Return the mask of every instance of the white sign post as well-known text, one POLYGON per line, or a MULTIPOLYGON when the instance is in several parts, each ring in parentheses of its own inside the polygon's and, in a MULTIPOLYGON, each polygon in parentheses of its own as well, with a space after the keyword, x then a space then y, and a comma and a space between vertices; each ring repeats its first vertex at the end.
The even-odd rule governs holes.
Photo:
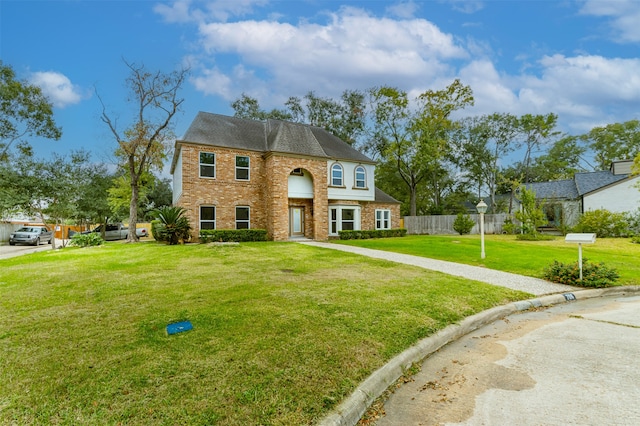
POLYGON ((577 243, 579 248, 578 260, 580 273, 580 281, 582 281, 583 277, 582 252, 582 244, 591 244, 595 243, 596 237, 596 233, 570 233, 566 235, 565 240, 566 243, 577 243))

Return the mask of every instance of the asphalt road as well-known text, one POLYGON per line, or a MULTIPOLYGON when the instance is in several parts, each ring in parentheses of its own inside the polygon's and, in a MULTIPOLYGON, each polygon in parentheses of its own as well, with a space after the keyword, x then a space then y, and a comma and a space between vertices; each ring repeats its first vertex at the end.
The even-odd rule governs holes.
MULTIPOLYGON (((20 245, 11 246, 7 243, 8 244, 0 244, 0 259, 9 258, 44 250, 51 250, 53 245, 47 244, 41 244, 40 246, 20 245)), ((56 247, 60 247, 62 240, 56 240, 56 247)))
POLYGON ((400 386, 385 403, 383 411, 387 413, 376 421, 376 426, 450 425, 640 425, 640 372, 638 368, 640 351, 640 296, 629 297, 586 299, 513 315, 481 328, 448 345, 424 360, 421 371, 411 381, 400 386))

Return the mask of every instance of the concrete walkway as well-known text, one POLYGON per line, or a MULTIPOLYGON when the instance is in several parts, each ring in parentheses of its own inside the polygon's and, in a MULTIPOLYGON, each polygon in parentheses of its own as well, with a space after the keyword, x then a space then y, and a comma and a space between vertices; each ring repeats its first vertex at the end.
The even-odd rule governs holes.
POLYGON ((299 242, 301 244, 353 253, 361 255, 415 266, 448 274, 525 292, 538 296, 542 295, 572 291, 577 288, 565 285, 552 283, 541 279, 474 266, 410 255, 339 244, 311 241, 299 242))

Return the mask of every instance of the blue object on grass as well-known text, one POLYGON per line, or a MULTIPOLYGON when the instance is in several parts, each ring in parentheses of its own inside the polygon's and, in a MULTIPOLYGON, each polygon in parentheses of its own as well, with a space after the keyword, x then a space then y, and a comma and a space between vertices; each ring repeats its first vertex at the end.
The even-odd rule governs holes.
POLYGON ((190 321, 182 321, 184 322, 180 322, 167 325, 167 333, 170 335, 191 330, 193 327, 190 321))

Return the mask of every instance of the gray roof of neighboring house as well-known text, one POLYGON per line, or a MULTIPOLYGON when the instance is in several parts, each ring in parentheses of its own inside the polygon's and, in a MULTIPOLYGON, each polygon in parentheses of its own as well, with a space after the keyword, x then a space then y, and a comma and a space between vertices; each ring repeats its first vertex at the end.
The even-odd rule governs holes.
POLYGON ((582 173, 576 173, 574 178, 579 195, 583 195, 627 178, 627 174, 614 175, 609 171, 598 171, 600 172, 582 173))
POLYGON ((629 176, 626 174, 614 175, 611 171, 599 171, 595 172, 576 173, 573 179, 555 181, 531 183, 525 185, 527 188, 533 190, 536 194, 536 198, 549 199, 576 199, 586 194, 625 179, 629 176))
POLYGON ((370 163, 374 163, 372 160, 329 132, 321 128, 303 124, 270 119, 264 122, 203 112, 199 112, 180 142, 265 152, 273 152, 293 154, 332 159, 336 159, 370 163))
POLYGON ((575 199, 579 196, 574 179, 568 179, 566 180, 530 183, 525 185, 529 190, 533 190, 536 194, 536 198, 551 199, 575 199))

